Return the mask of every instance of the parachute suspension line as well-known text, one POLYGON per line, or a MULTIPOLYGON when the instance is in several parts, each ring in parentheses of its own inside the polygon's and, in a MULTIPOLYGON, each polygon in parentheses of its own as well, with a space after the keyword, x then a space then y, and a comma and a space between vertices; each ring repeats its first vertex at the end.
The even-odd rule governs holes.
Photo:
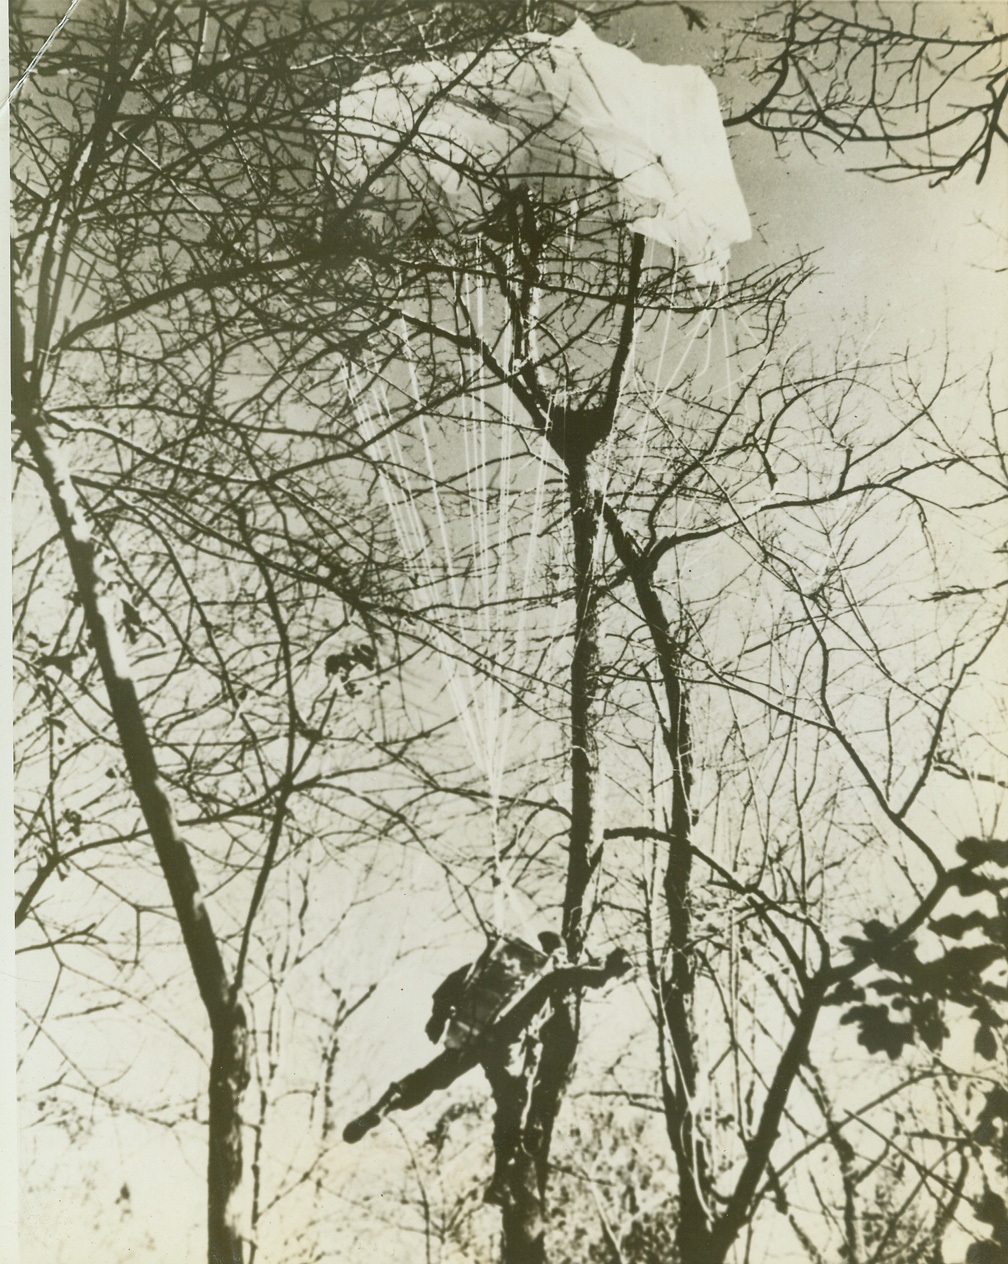
MULTIPOLYGON (((458 632, 459 643, 466 647, 466 628, 464 623, 462 582, 459 576, 435 468, 429 430, 422 407, 415 357, 409 338, 408 329, 404 319, 401 323, 401 335, 405 361, 408 369, 411 394, 417 409, 417 428, 420 436, 438 531, 447 568, 447 586, 458 632)), ((492 794, 500 791, 495 779, 494 722, 488 703, 486 686, 480 683, 475 668, 468 664, 469 687, 465 701, 465 712, 482 711, 482 724, 478 721, 471 726, 476 739, 473 753, 477 764, 486 778, 492 794)))
MULTIPOLYGON (((704 363, 701 371, 701 375, 706 375, 710 368, 712 344, 713 340, 709 337, 705 336, 704 341, 705 353, 704 363)), ((709 334, 713 326, 716 315, 716 309, 707 306, 705 313, 710 315, 706 325, 705 335, 709 334)))
POLYGON ((636 372, 636 356, 639 322, 635 319, 632 327, 629 351, 618 386, 613 413, 613 424, 610 429, 603 449, 601 491, 604 504, 605 503, 611 482, 612 468, 612 456, 616 438, 617 421, 628 382, 636 372))
MULTIPOLYGON (((539 434, 539 453, 536 465, 536 490, 533 513, 533 521, 523 580, 523 597, 530 598, 536 557, 545 538, 549 554, 546 564, 548 580, 549 604, 553 611, 546 634, 545 648, 535 668, 538 680, 545 679, 565 632, 568 621, 565 606, 551 587, 554 577, 560 573, 559 553, 563 548, 553 534, 542 532, 542 520, 547 476, 551 466, 550 454, 551 448, 548 438, 551 416, 547 405, 546 426, 539 434)), ((548 741, 546 725, 538 727, 539 735, 532 764, 536 781, 541 779, 546 759, 548 741)), ((526 652, 527 638, 522 634, 522 663, 526 652)))
MULTIPOLYGON (((675 306, 670 302, 666 312, 659 352, 655 366, 650 397, 641 411, 641 417, 637 430, 631 482, 635 482, 641 472, 645 458, 646 442, 651 420, 651 414, 657 406, 659 396, 669 389, 685 359, 681 360, 663 391, 660 385, 662 373, 670 342, 670 337, 675 306)), ((674 295, 678 282, 679 270, 679 252, 672 250, 673 265, 671 290, 674 295)))
MULTIPOLYGON (((726 380, 725 390, 729 408, 730 408, 734 390, 734 384, 732 372, 732 359, 729 341, 728 321, 724 312, 722 313, 721 327, 722 331, 722 343, 726 380)), ((745 413, 748 420, 748 407, 745 413)))
MULTIPOLYGON (((485 400, 476 352, 471 347, 466 354, 469 382, 464 384, 462 418, 467 501, 472 553, 468 567, 475 596, 475 619, 483 648, 492 655, 498 649, 490 627, 492 618, 490 572, 491 560, 489 543, 485 400)), ((483 732, 487 737, 487 755, 485 771, 491 801, 491 829, 495 860, 495 878, 498 841, 500 787, 498 762, 495 758, 494 710, 498 703, 490 697, 495 682, 484 678, 477 696, 483 732)), ((472 283, 467 272, 463 278, 463 300, 471 323, 473 319, 472 283)), ((483 328, 477 315, 477 329, 483 328)))
MULTIPOLYGON (((463 363, 463 374, 468 373, 468 382, 462 381, 462 421, 467 503, 472 553, 467 566, 475 592, 475 617, 483 646, 489 645, 489 592, 486 523, 485 459, 480 447, 483 435, 482 394, 474 390, 478 379, 475 352, 470 348, 463 363)), ((467 312, 471 315, 471 283, 466 273, 463 279, 463 299, 467 312)), ((481 700, 485 709, 485 691, 481 700)), ((485 712, 482 721, 488 723, 485 712)))
POLYGON ((708 309, 699 312, 691 321, 692 328, 681 355, 665 382, 661 384, 661 373, 671 332, 673 309, 669 307, 664 327, 662 345, 657 364, 648 408, 643 410, 641 423, 638 429, 637 442, 633 472, 634 480, 640 475, 645 457, 645 439, 650 420, 649 412, 655 409, 660 398, 668 394, 677 380, 699 337, 709 331, 713 318, 708 309))
MULTIPOLYGON (((529 610, 538 552, 546 483, 548 442, 543 434, 540 438, 540 452, 536 467, 536 478, 533 508, 520 593, 513 651, 517 672, 523 677, 527 677, 526 657, 530 624, 529 610)), ((509 749, 512 733, 514 711, 505 711, 502 718, 503 726, 502 744, 509 749)), ((560 630, 557 610, 554 615, 554 623, 547 644, 551 646, 558 640, 560 630)), ((536 763, 539 768, 543 758, 543 745, 540 741, 540 752, 536 763)))
MULTIPOLYGON (((508 600, 512 579, 515 437, 518 429, 517 400, 512 390, 503 387, 497 489, 498 502, 495 592, 487 591, 486 607, 497 615, 495 630, 502 650, 508 649, 516 681, 528 677, 527 650, 531 624, 530 607, 541 538, 550 448, 546 432, 538 433, 538 452, 530 455, 534 476, 533 506, 517 603, 508 600)), ((503 322, 501 360, 510 373, 516 366, 516 353, 535 357, 540 295, 536 290, 530 309, 527 347, 519 348, 515 345, 511 323, 506 317, 503 322)), ((513 915, 514 889, 498 850, 495 854, 495 888, 505 899, 513 915)), ((515 709, 500 706, 498 713, 500 725, 499 748, 502 759, 511 746, 515 709)), ((490 506, 489 484, 484 481, 480 502, 484 516, 484 535, 489 575, 490 531, 486 516, 490 506)), ((482 268, 477 273, 476 304, 477 328, 483 328, 485 318, 482 268)), ((478 465, 485 479, 490 468, 486 425, 482 426, 478 465)), ((556 608, 547 643, 547 657, 560 638, 562 609, 556 608)), ((544 760, 545 740, 540 738, 535 766, 539 770, 544 760)), ((509 249, 506 266, 509 273, 514 267, 513 250, 509 249)), ((503 762, 499 773, 503 779, 503 762)))
MULTIPOLYGON (((661 397, 668 394, 677 380, 699 337, 710 332, 716 317, 717 307, 708 307, 697 313, 690 322, 691 331, 682 353, 667 379, 662 383, 662 374, 670 344, 674 307, 670 305, 666 313, 661 343, 655 367, 650 398, 643 409, 637 429, 633 468, 632 481, 639 477, 645 458, 647 434, 650 426, 651 414, 656 408, 661 397)), ((674 295, 679 273, 679 252, 673 252, 673 271, 672 290, 674 295)), ((725 364, 729 363, 726 326, 723 321, 722 327, 725 344, 725 364)), ((710 367, 710 346, 708 342, 704 373, 710 367)), ((722 296, 725 287, 722 282, 718 287, 718 298, 722 296)), ((730 392, 731 381, 729 376, 728 387, 730 392)), ((730 376, 730 368, 725 370, 730 376)))
MULTIPOLYGON (((498 427, 498 455, 496 475, 497 535, 495 550, 491 527, 491 506, 494 498, 490 458, 490 438, 484 387, 482 375, 479 399, 484 533, 482 542, 487 580, 487 615, 495 658, 504 661, 507 648, 506 605, 509 577, 508 522, 509 515, 510 435, 505 424, 498 427)), ((496 791, 499 797, 506 753, 503 747, 503 683, 498 672, 493 672, 486 695, 487 723, 494 733, 497 762, 495 767, 496 791)), ((476 316, 478 329, 486 329, 484 282, 481 269, 476 272, 476 316)), ((499 853, 496 858, 498 881, 500 877, 499 853)))
POLYGON ((580 200, 576 195, 571 197, 568 206, 568 218, 565 230, 564 245, 564 257, 568 260, 572 259, 575 238, 574 225, 580 221, 580 200))
POLYGON ((662 340, 656 365, 652 385, 652 392, 649 402, 652 407, 656 405, 661 391, 659 385, 663 368, 669 345, 672 319, 673 319, 673 307, 669 306, 667 310, 663 330, 662 340))
MULTIPOLYGON (((640 415, 636 429, 632 481, 636 480, 643 465, 645 446, 650 423, 649 411, 654 405, 654 391, 653 396, 640 411, 640 415)), ((656 379, 666 351, 672 312, 670 308, 666 315, 659 360, 659 368, 656 372, 656 379)), ((654 258, 656 251, 656 242, 649 240, 649 257, 645 266, 645 271, 654 266, 654 258)), ((635 326, 634 334, 635 340, 637 331, 635 326)))
MULTIPOLYGON (((472 549, 465 569, 474 600, 469 603, 475 628, 491 661, 510 668, 519 675, 523 672, 528 626, 528 600, 530 596, 545 479, 545 465, 539 460, 532 533, 522 577, 522 599, 517 608, 509 599, 512 581, 514 442, 515 418, 513 393, 505 390, 500 414, 499 439, 494 470, 485 377, 481 359, 475 347, 469 347, 460 359, 462 406, 461 410, 467 511, 472 549)), ((513 909, 514 891, 501 853, 500 808, 513 723, 513 708, 506 706, 504 679, 499 671, 479 674, 473 681, 472 711, 482 738, 479 765, 488 783, 493 860, 493 921, 499 932, 505 930, 505 912, 513 909)), ((481 333, 488 327, 482 261, 478 242, 475 269, 461 273, 458 289, 469 325, 481 333)), ((433 477, 433 453, 425 426, 420 430, 441 538, 447 537, 447 523, 433 477)), ((510 367, 515 357, 510 322, 503 322, 502 362, 510 367)), ((463 624, 460 602, 467 580, 457 577, 452 596, 463 624)), ((414 398, 419 392, 413 363, 409 364, 414 398)), ((453 577, 458 572, 452 560, 453 577)))
POLYGON ((417 412, 417 424, 422 443, 438 529, 447 567, 447 583, 458 620, 461 610, 461 598, 455 566, 454 556, 448 532, 447 521, 444 513, 439 486, 435 471, 428 429, 417 376, 415 359, 409 338, 408 328, 403 318, 401 322, 401 337, 405 363, 408 369, 411 393, 417 412))
MULTIPOLYGON (((470 350, 471 380, 479 383, 478 389, 467 396, 471 404, 470 423, 475 429, 467 456, 467 485, 472 484, 476 495, 475 512, 470 521, 475 524, 474 547, 478 547, 478 574, 480 597, 480 618, 484 643, 492 652, 493 662, 503 662, 506 646, 503 610, 504 603, 499 596, 501 582, 507 587, 506 552, 501 546, 500 516, 506 514, 507 471, 502 461, 498 463, 498 512, 497 587, 493 582, 494 551, 491 540, 491 478, 489 464, 489 431, 485 379, 476 360, 475 350, 470 350)), ((488 766, 491 813, 493 924, 499 934, 505 930, 506 909, 511 903, 511 891, 501 854, 500 808, 506 760, 506 741, 502 682, 497 671, 484 681, 483 698, 484 722, 488 734, 492 734, 491 757, 488 766)), ((475 290, 475 328, 481 332, 485 329, 485 299, 480 250, 478 242, 475 290)), ((466 302, 472 322, 472 287, 466 278, 466 302)), ((502 456, 508 438, 502 431, 499 442, 502 456)))
MULTIPOLYGON (((716 307, 707 305, 693 318, 693 330, 688 339, 684 351, 671 374, 663 386, 659 388, 660 375, 669 333, 673 307, 669 308, 663 340, 662 350, 656 370, 652 402, 657 403, 658 396, 668 394, 676 380, 698 337, 709 332, 715 319, 716 307)), ((673 275, 673 294, 678 280, 679 266, 679 255, 676 251, 673 275)), ((723 280, 718 286, 718 299, 722 298, 725 286, 723 280)), ((704 373, 709 366, 709 358, 710 352, 708 343, 708 353, 704 373)))
MULTIPOLYGON (((391 516, 397 540, 408 565, 420 564, 426 582, 433 591, 434 577, 429 552, 423 545, 423 531, 416 514, 410 493, 397 486, 388 473, 389 463, 404 472, 405 466, 392 430, 387 426, 383 436, 365 401, 364 387, 356 373, 352 375, 346 370, 347 388, 367 446, 374 446, 382 458, 378 468, 379 482, 391 516)), ((376 387, 371 389, 374 402, 384 421, 391 421, 390 409, 382 398, 382 390, 376 387)), ((412 604, 416 604, 415 587, 411 592, 412 604)), ((435 629, 435 639, 439 639, 435 629)))
MULTIPOLYGON (((662 371, 669 344, 669 340, 674 312, 674 296, 677 288, 679 276, 680 256, 678 251, 673 249, 672 254, 673 265, 672 270, 671 299, 667 311, 659 357, 655 369, 651 402, 652 407, 656 404, 660 393, 666 392, 671 384, 671 379, 663 391, 659 386, 662 371)), ((673 375, 673 379, 678 373, 678 367, 673 375)))
MULTIPOLYGON (((477 492, 476 511, 469 519, 477 528, 473 540, 479 554, 478 564, 481 621, 485 645, 491 652, 493 661, 502 661, 506 634, 504 612, 508 580, 506 536, 507 498, 509 471, 503 460, 510 437, 501 427, 498 472, 498 533, 496 591, 492 579, 493 552, 490 525, 491 479, 489 467, 489 435, 484 376, 477 362, 475 349, 470 349, 470 380, 477 389, 466 391, 469 424, 475 428, 471 452, 467 450, 467 486, 474 484, 477 492)), ((500 809, 506 760, 506 728, 503 716, 503 689, 498 670, 485 680, 482 695, 485 731, 488 735, 488 781, 491 815, 493 925, 498 934, 505 930, 506 907, 512 904, 512 893, 501 855, 500 809)), ((485 300, 481 252, 478 241, 475 287, 475 327, 481 334, 485 327, 485 300)), ((465 279, 466 304, 471 319, 472 285, 465 279)))
MULTIPOLYGON (((541 536, 550 448, 546 431, 539 433, 538 452, 531 456, 534 473, 534 489, 532 514, 521 577, 520 597, 517 603, 507 601, 511 578, 514 442, 518 427, 517 400, 512 390, 503 386, 501 406, 502 418, 498 486, 499 506, 497 540, 498 556, 495 610, 498 616, 497 630, 505 641, 510 618, 513 637, 510 648, 516 679, 528 678, 527 649, 531 623, 530 608, 541 536)), ((516 368, 518 355, 535 361, 541 297, 537 286, 530 302, 525 346, 516 346, 511 321, 505 316, 502 325, 502 343, 500 361, 510 374, 516 368)), ((495 855, 496 889, 502 891, 510 905, 515 894, 498 851, 495 855)), ((501 751, 510 749, 513 730, 514 708, 501 708, 501 751)), ((557 602, 547 643, 547 658, 559 640, 563 612, 557 602)), ((481 267, 477 274, 477 329, 485 326, 483 272, 481 267)), ((545 758, 545 739, 544 735, 539 741, 535 765, 537 777, 545 758)), ((515 269, 514 248, 508 246, 504 262, 509 276, 515 269)), ((489 467, 484 426, 482 454, 479 466, 485 473, 489 467)), ((486 506, 489 499, 485 494, 481 503, 486 506)), ((572 229, 568 227, 568 237, 572 238, 572 229)))
MULTIPOLYGON (((388 474, 386 461, 379 464, 379 479, 400 547, 411 565, 420 564, 428 590, 434 599, 438 586, 428 537, 411 491, 404 485, 398 488, 388 474)), ((432 640, 435 651, 442 664, 449 696, 457 713, 466 743, 476 762, 480 763, 481 749, 468 700, 462 688, 460 676, 469 668, 451 649, 444 630, 435 622, 432 626, 432 640)), ((380 389, 372 390, 372 397, 385 422, 385 452, 387 460, 396 468, 405 472, 407 468, 397 433, 394 427, 385 389, 383 384, 380 389)), ((354 386, 353 406, 361 424, 362 431, 369 443, 381 444, 381 435, 367 407, 359 379, 354 386)))
MULTIPOLYGON (((549 445, 546 435, 542 433, 539 437, 539 454, 536 460, 536 478, 532 520, 522 582, 521 601, 523 611, 527 613, 527 609, 530 599, 541 528, 548 464, 549 445)), ((518 651, 522 661, 524 657, 528 621, 526 616, 521 621, 518 651)))

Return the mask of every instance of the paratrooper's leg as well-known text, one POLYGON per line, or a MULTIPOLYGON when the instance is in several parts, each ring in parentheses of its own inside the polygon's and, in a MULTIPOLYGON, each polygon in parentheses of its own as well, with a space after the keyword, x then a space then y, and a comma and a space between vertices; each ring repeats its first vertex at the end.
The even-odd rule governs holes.
POLYGON ((343 1133, 343 1139, 352 1145, 378 1125, 384 1117, 393 1111, 410 1109, 420 1104, 436 1091, 446 1088, 476 1064, 476 1058, 468 1048, 448 1048, 430 1062, 393 1083, 372 1107, 347 1125, 343 1133))

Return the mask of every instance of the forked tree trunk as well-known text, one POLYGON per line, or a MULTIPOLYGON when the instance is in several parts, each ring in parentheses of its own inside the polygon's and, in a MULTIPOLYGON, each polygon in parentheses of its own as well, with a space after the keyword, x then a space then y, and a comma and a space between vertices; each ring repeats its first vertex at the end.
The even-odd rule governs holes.
MULTIPOLYGON (((573 1066, 578 1044, 581 997, 576 991, 554 1001, 540 1029, 538 1046, 521 1076, 500 1075, 493 1085, 498 1114, 520 1121, 514 1136, 499 1138, 508 1150, 503 1165, 498 1152, 498 1197, 502 1211, 502 1264, 545 1264, 546 1190, 553 1128, 573 1066)), ((568 860, 563 912, 563 932, 568 955, 575 961, 583 951, 587 894, 595 865, 595 819, 598 760, 595 730, 599 678, 598 613, 594 566, 599 524, 599 501, 590 484, 587 454, 568 459, 568 495, 574 542, 573 572, 575 603, 574 642, 571 665, 570 734, 571 819, 568 841, 568 860)))
POLYGON ((639 608, 648 628, 662 679, 668 711, 662 733, 674 772, 672 808, 667 831, 614 831, 614 835, 660 836, 668 847, 663 893, 669 922, 668 954, 671 968, 653 977, 663 1016, 659 1044, 667 1134, 676 1160, 679 1198, 675 1239, 681 1264, 722 1264, 744 1231, 760 1181, 764 1178, 791 1087, 802 1068, 832 975, 827 965, 805 979, 802 997, 794 1012, 792 1031, 769 1082, 756 1127, 747 1144, 746 1157, 730 1195, 715 1201, 705 1150, 694 1113, 697 1079, 694 1040, 695 1023, 690 890, 693 850, 691 838, 692 744, 682 650, 653 580, 653 569, 648 558, 624 531, 614 511, 605 510, 606 521, 617 556, 633 582, 639 608), (671 1058, 665 1054, 665 1035, 671 1048, 671 1058))
MULTIPOLYGON (((644 249, 643 237, 635 235, 631 241, 621 324, 605 387, 598 400, 574 409, 551 400, 532 376, 525 375, 522 398, 565 466, 573 543, 574 635, 570 679, 570 763, 571 813, 563 910, 563 937, 570 960, 577 961, 584 948, 588 890, 602 851, 596 836, 596 797, 598 762, 596 728, 600 673, 598 599, 595 569, 603 502, 590 483, 591 452, 608 437, 615 423, 623 378, 632 345, 636 303, 644 249)), ((539 1044, 520 1085, 503 1082, 495 1090, 498 1112, 513 1114, 519 1104, 525 1109, 523 1126, 508 1149, 499 1196, 502 1209, 502 1264, 542 1264, 546 1259, 544 1239, 549 1156, 555 1121, 572 1071, 579 1038, 581 995, 575 991, 552 1003, 539 1031, 539 1044)), ((538 282, 534 259, 527 282, 531 288, 538 282)), ((516 345, 525 346, 525 330, 517 329, 516 345)), ((498 1171, 502 1151, 498 1143, 498 1171)))

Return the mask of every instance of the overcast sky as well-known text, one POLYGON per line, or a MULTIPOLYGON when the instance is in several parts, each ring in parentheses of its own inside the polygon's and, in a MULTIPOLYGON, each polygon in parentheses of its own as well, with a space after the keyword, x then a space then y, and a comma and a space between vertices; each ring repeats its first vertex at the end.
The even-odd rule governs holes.
MULTIPOLYGON (((932 188, 924 179, 888 184, 855 170, 877 157, 863 152, 835 153, 822 143, 815 158, 793 142, 781 159, 767 136, 743 125, 730 132, 730 143, 738 177, 756 230, 753 241, 733 252, 733 273, 742 276, 751 266, 789 258, 796 250, 817 252, 818 276, 803 298, 810 320, 805 334, 817 343, 834 337, 839 326, 863 315, 868 330, 883 322, 874 336, 885 350, 908 346, 921 354, 948 332, 952 349, 975 363, 1000 348, 1005 323, 1006 287, 993 268, 1004 265, 1008 217, 1008 163, 995 160, 980 187, 969 170, 950 183, 932 188)), ((647 61, 695 63, 711 68, 722 28, 768 6, 707 1, 698 6, 708 18, 708 31, 690 31, 676 6, 648 8, 633 17, 634 47, 647 61)), ((953 35, 975 35, 974 18, 983 6, 968 2, 939 0, 926 6, 926 19, 949 28, 953 35)), ((711 73, 723 96, 738 91, 740 85, 711 73)), ((908 15, 909 4, 888 5, 895 22, 908 15)))
MULTIPOLYGON (((994 230, 1005 227, 1008 187, 1004 163, 995 164, 979 188, 967 174, 950 184, 932 189, 924 180, 888 185, 852 170, 860 156, 828 153, 824 145, 818 160, 794 145, 785 157, 777 156, 769 139, 744 126, 733 131, 730 140, 737 173, 756 231, 753 242, 737 249, 732 268, 736 276, 769 262, 787 260, 798 251, 818 253, 818 276, 807 288, 790 341, 806 340, 825 350, 857 324, 882 353, 905 347, 925 358, 947 338, 963 369, 981 364, 1000 348, 1006 323, 1004 280, 994 269, 1004 266, 1005 239, 994 230)), ((647 61, 709 64, 718 41, 716 30, 688 32, 680 11, 650 8, 632 20, 636 51, 647 61)), ((401 995, 377 999, 371 1021, 381 1024, 383 1003, 406 1026, 414 1020, 401 998, 412 990, 411 962, 405 963, 401 995)), ((715 23, 738 19, 757 7, 692 0, 715 23)), ((944 5, 953 28, 965 23, 973 5, 944 5)), ((59 1206, 38 1207, 34 1227, 42 1237, 59 1206)), ((383 1154, 377 1145, 368 1160, 379 1165, 383 1154)), ((397 924, 386 908, 386 925, 397 924)))

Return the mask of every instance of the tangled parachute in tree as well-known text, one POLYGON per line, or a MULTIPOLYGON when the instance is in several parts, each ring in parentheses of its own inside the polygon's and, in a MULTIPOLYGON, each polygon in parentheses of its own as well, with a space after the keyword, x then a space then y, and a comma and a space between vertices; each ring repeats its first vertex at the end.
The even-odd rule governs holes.
MULTIPOLYGON (((481 50, 364 74, 313 122, 320 143, 319 176, 332 188, 337 210, 369 218, 382 242, 369 278, 377 296, 387 284, 390 321, 380 330, 372 322, 362 354, 342 367, 345 402, 375 463, 428 648, 436 657, 473 768, 483 781, 490 820, 494 909, 486 922, 499 932, 521 870, 516 831, 541 828, 509 819, 506 786, 515 773, 552 796, 541 716, 551 716, 566 684, 558 647, 573 644, 575 610, 563 588, 573 546, 551 498, 565 479, 558 435, 587 433, 587 418, 602 398, 632 439, 631 470, 646 460, 651 431, 664 428, 658 407, 722 304, 731 245, 750 237, 749 217, 735 178, 714 87, 698 67, 653 65, 602 41, 581 21, 559 36, 529 33, 481 50), (537 418, 528 405, 532 387, 541 399, 537 418), (625 343, 614 373, 613 347, 625 343)), ((605 444, 592 443, 594 489, 605 498, 614 475, 617 428, 610 417, 605 444)))
POLYGON ((492 218, 503 198, 518 185, 530 189, 550 205, 573 199, 674 251, 697 285, 721 281, 733 243, 749 240, 752 228, 736 181, 714 87, 700 67, 645 64, 634 53, 603 42, 580 20, 561 36, 529 34, 483 52, 418 63, 361 77, 316 124, 332 141, 325 160, 353 184, 369 184, 379 215, 401 228, 424 216, 474 230, 492 218))

